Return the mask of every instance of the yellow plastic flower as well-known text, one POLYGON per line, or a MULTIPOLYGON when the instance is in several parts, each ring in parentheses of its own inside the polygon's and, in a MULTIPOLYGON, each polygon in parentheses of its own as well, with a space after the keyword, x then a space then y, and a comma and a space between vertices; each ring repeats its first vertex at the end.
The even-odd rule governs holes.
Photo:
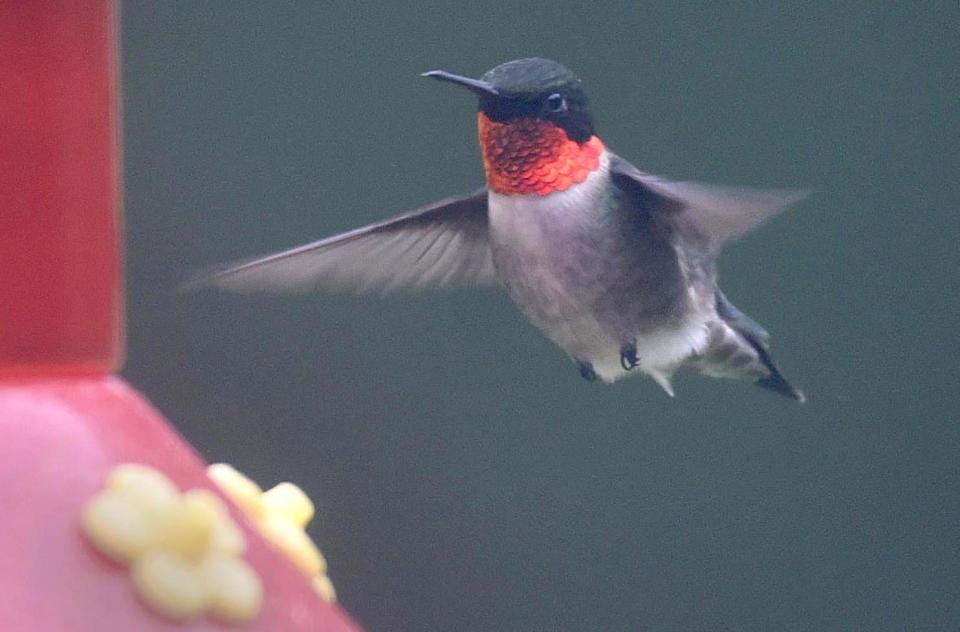
POLYGON ((141 464, 118 465, 109 474, 105 488, 88 501, 82 514, 82 528, 89 540, 102 552, 119 563, 129 566, 133 583, 141 600, 158 613, 174 620, 192 619, 206 613, 226 623, 246 623, 257 617, 263 602, 263 588, 259 576, 242 557, 246 549, 245 537, 218 496, 207 489, 193 489, 181 494, 172 481, 157 469, 141 464))
POLYGON ((242 508, 264 537, 287 555, 289 559, 309 577, 316 592, 325 600, 332 603, 336 600, 336 594, 332 583, 327 575, 327 562, 305 530, 315 513, 314 505, 300 487, 288 482, 283 482, 264 492, 257 484, 228 464, 220 463, 208 466, 208 475, 235 504, 242 508))

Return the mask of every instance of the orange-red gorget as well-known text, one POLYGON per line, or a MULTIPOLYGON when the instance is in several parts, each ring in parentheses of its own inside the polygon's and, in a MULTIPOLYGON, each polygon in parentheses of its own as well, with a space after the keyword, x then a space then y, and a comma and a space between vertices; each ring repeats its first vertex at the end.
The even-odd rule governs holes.
POLYGON ((534 194, 544 196, 557 191, 562 191, 585 180, 591 172, 599 168, 604 145, 596 135, 582 144, 570 139, 564 129, 546 120, 538 118, 518 118, 503 122, 493 121, 481 111, 478 116, 479 137, 489 189, 502 194, 534 194))

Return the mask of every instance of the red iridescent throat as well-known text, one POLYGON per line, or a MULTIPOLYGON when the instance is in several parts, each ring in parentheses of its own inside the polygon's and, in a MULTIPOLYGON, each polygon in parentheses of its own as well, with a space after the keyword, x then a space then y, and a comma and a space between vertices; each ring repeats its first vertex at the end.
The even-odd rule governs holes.
POLYGON ((479 136, 489 189, 504 194, 534 194, 544 196, 557 191, 562 191, 587 179, 590 173, 599 168, 604 148, 602 141, 594 135, 582 145, 568 138, 563 129, 545 120, 533 118, 520 118, 501 123, 489 119, 484 113, 479 112, 479 136))

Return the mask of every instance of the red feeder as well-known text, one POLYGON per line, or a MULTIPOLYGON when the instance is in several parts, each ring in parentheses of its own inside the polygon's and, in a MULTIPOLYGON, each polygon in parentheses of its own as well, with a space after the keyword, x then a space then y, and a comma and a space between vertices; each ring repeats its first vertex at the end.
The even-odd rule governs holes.
MULTIPOLYGON (((203 461, 162 415, 121 379, 112 375, 122 356, 122 284, 119 253, 119 177, 116 8, 112 0, 25 0, 0 3, 0 271, 0 507, 5 508, 0 546, 0 629, 21 631, 92 630, 221 630, 229 628, 204 617, 181 625, 155 615, 137 600, 126 569, 97 552, 80 531, 80 511, 116 464, 128 462, 146 463, 164 472, 181 488, 212 488, 203 461)), ((230 506, 248 541, 247 560, 262 578, 265 604, 255 621, 235 629, 351 631, 360 630, 340 609, 321 600, 298 569, 256 532, 236 509, 230 506)))

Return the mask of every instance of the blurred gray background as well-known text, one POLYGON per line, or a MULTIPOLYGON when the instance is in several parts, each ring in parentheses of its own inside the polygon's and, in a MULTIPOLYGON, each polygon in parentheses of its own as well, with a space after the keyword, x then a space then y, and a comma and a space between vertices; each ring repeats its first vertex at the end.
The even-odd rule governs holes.
POLYGON ((327 555, 344 606, 369 630, 948 630, 960 626, 960 396, 958 390, 960 271, 958 81, 960 4, 950 3, 656 3, 498 3, 150 2, 122 3, 130 358, 123 373, 162 409, 209 460, 227 460, 266 486, 287 478, 303 486, 319 507, 311 532, 327 555), (288 247, 406 210, 482 183, 472 97, 417 76, 436 67, 474 76, 503 61, 532 55, 556 58, 580 74, 592 99, 599 132, 609 146, 647 171, 720 183, 815 187, 817 195, 727 252, 720 269, 726 294, 772 331, 775 358, 810 398, 802 407, 743 383, 679 376, 672 401, 650 380, 630 379, 609 387, 583 381, 569 362, 496 291, 452 291, 393 297, 178 295, 175 287, 199 267, 288 247))

